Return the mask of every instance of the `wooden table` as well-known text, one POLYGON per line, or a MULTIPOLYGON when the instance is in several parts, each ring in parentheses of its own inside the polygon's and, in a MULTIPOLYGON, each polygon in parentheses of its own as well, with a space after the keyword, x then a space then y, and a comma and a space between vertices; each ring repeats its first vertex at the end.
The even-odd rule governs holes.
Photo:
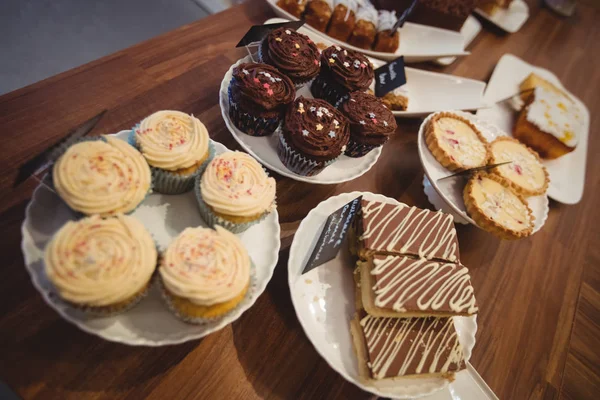
MULTIPOLYGON (((179 345, 156 348, 131 347, 108 342, 85 333, 61 319, 36 293, 24 268, 20 247, 20 227, 35 181, 12 191, 11 184, 19 165, 72 128, 105 108, 110 110, 93 133, 110 133, 131 127, 143 117, 159 109, 178 109, 196 115, 206 124, 212 137, 233 149, 238 147, 222 121, 218 100, 219 85, 227 68, 245 53, 233 47, 250 26, 274 16, 262 0, 254 0, 228 11, 205 19, 33 85, 0 97, 0 131, 4 140, 0 149, 0 201, 3 266, 0 284, 0 378, 24 398, 50 399, 183 398, 372 398, 342 378, 314 351, 295 317, 287 285, 286 266, 291 239, 302 218, 321 201, 335 194, 356 190, 378 192, 409 204, 431 208, 422 191, 423 172, 418 159, 416 139, 420 120, 399 120, 399 134, 386 146, 377 165, 363 177, 338 186, 309 185, 278 176, 277 191, 282 232, 282 249, 275 275, 258 302, 235 323, 203 339, 179 345)), ((597 210, 600 193, 600 164, 595 157, 600 150, 597 128, 600 102, 600 44, 599 10, 580 4, 576 17, 562 20, 530 0, 531 18, 517 34, 506 35, 487 25, 471 46, 472 55, 444 69, 427 64, 423 67, 486 81, 499 58, 508 52, 551 70, 588 106, 592 115, 586 191, 580 204, 571 207, 553 202, 545 228, 531 238, 515 242, 501 241, 472 226, 458 226, 463 262, 470 267, 480 307, 478 339, 471 362, 501 399, 554 399, 563 386, 566 397, 581 398, 597 394, 600 339, 598 332, 599 313, 600 215, 597 210)))

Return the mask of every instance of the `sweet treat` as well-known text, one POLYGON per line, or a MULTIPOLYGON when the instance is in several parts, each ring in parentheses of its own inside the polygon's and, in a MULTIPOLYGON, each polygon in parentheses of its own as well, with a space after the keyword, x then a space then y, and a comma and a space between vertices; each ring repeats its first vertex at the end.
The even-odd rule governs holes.
POLYGON ((347 41, 351 45, 365 49, 371 49, 377 33, 378 17, 377 11, 368 0, 366 0, 359 8, 356 14, 356 23, 347 41))
POLYGON ((301 18, 301 17, 304 12, 306 6, 307 0, 278 0, 276 5, 291 14, 297 18, 301 18))
POLYGON ((368 201, 363 199, 361 211, 356 220, 356 224, 353 233, 358 244, 357 249, 358 256, 363 260, 369 260, 374 254, 389 255, 410 255, 422 258, 454 262, 458 262, 459 258, 458 242, 452 216, 448 214, 408 206, 404 204, 399 205, 374 201, 368 201))
POLYGON ((258 55, 260 62, 272 65, 282 73, 288 76, 294 84, 299 88, 311 80, 319 73, 320 65, 320 58, 318 49, 312 40, 307 36, 288 28, 279 28, 270 32, 262 41, 259 47, 258 55))
POLYGON ((201 227, 187 228, 174 239, 162 256, 159 271, 161 280, 163 297, 172 311, 183 320, 190 323, 206 323, 223 316, 234 309, 245 297, 250 287, 251 261, 246 249, 237 237, 220 226, 216 226, 215 230, 201 227))
POLYGON ((555 159, 575 150, 584 128, 584 119, 582 111, 577 105, 568 98, 540 86, 536 88, 521 112, 513 131, 514 137, 538 152, 542 158, 555 159))
POLYGON ((147 117, 131 131, 129 139, 130 143, 138 148, 152 169, 153 187, 154 191, 166 194, 178 194, 192 190, 194 179, 201 173, 214 154, 214 149, 209 137, 207 129, 202 122, 193 116, 179 111, 166 110, 157 112, 147 117))
POLYGON ((246 134, 253 136, 266 136, 272 134, 278 127, 283 117, 286 108, 295 98, 295 86, 289 78, 270 65, 254 63, 243 63, 234 68, 228 91, 229 95, 229 115, 236 127, 246 134))
POLYGON ((438 377, 453 380, 455 372, 466 368, 463 352, 452 318, 437 317, 421 318, 384 318, 357 314, 355 318, 351 323, 351 330, 354 347, 359 363, 359 373, 362 379, 366 381, 394 380, 405 377, 438 377))
POLYGON ((409 99, 408 95, 408 91, 405 86, 400 86, 402 87, 397 88, 381 97, 381 101, 385 104, 388 109, 395 111, 407 111, 409 99))
POLYGON ((327 33, 330 37, 346 42, 354 28, 356 21, 356 13, 358 9, 359 1, 357 0, 335 0, 335 4, 328 28, 327 33))
POLYGON ((503 239, 511 240, 526 237, 532 234, 534 223, 532 212, 524 198, 512 190, 503 178, 495 174, 488 174, 479 172, 470 178, 464 189, 463 196, 466 209, 469 215, 476 223, 481 228, 503 239))
POLYGON ((379 10, 378 21, 378 31, 373 49, 374 51, 391 53, 395 53, 399 46, 399 31, 393 29, 398 19, 394 11, 383 10, 379 10))
POLYGON ((511 163, 494 168, 491 172, 504 178, 514 191, 524 196, 534 196, 544 194, 548 188, 549 180, 548 174, 537 153, 515 139, 507 136, 498 137, 498 138, 490 144, 490 164, 497 164, 510 161, 511 163))
POLYGON ((477 7, 489 15, 492 16, 502 9, 508 9, 513 0, 482 0, 477 7))
POLYGON ((440 164, 451 171, 460 170, 464 170, 477 167, 485 166, 489 158, 489 151, 487 142, 475 124, 463 117, 449 112, 443 112, 433 115, 425 129, 425 138, 427 146, 433 155, 440 164))
POLYGON ((57 193, 67 204, 72 209, 86 215, 98 214, 102 216, 108 216, 119 213, 128 213, 133 211, 144 199, 151 189, 151 171, 145 158, 133 147, 124 141, 110 136, 103 136, 97 139, 88 139, 72 145, 66 150, 53 166, 52 173, 52 181, 57 193))
POLYGON ((328 24, 331 18, 334 5, 334 0, 309 0, 306 6, 304 17, 303 17, 307 24, 320 31, 321 32, 325 33, 327 29, 328 24))
POLYGON ((150 234, 139 221, 132 217, 119 214, 115 216, 103 218, 97 215, 66 223, 53 237, 46 247, 44 261, 46 275, 58 292, 59 296, 73 306, 93 315, 107 316, 122 312, 132 307, 142 299, 148 289, 157 261, 157 250, 150 234))
POLYGON ((311 91, 314 96, 325 100, 332 104, 336 104, 351 92, 358 91, 366 91, 371 84, 374 78, 374 71, 372 66, 366 57, 360 53, 351 50, 347 50, 337 46, 332 46, 321 52, 321 69, 319 74, 311 85, 311 91))
POLYGON ((559 96, 562 96, 570 100, 569 96, 562 90, 547 80, 534 73, 530 73, 520 84, 519 89, 521 99, 523 102, 523 106, 533 95, 533 90, 538 87, 541 87, 559 96))
POLYGON ((197 179, 195 192, 200 208, 200 212, 205 222, 211 226, 220 225, 235 233, 240 233, 264 219, 275 207, 276 184, 274 179, 269 176, 258 162, 246 153, 228 151, 215 157, 208 166, 202 176, 197 179))
POLYGON ((361 276, 360 283, 362 303, 367 313, 372 316, 379 317, 403 317, 448 316, 459 315, 466 316, 475 314, 478 310, 468 269, 460 264, 427 260, 423 258, 416 259, 405 256, 383 255, 374 255, 369 261, 360 263, 361 276))
MULTIPOLYGON (((419 0, 407 19, 407 21, 419 24, 432 26, 459 32, 464 24, 468 16, 472 13, 479 3, 479 0, 419 0)), ((411 5, 412 0, 375 0, 383 9, 395 9, 400 14, 411 5)))
POLYGON ((345 154, 351 157, 362 157, 372 150, 386 143, 391 135, 394 134, 397 127, 394 115, 381 101, 374 96, 364 92, 357 91, 350 94, 348 99, 338 108, 348 120, 350 125, 350 139, 346 149, 345 154))
POLYGON ((313 176, 319 173, 338 158, 345 151, 349 138, 349 127, 346 118, 337 110, 325 101, 317 99, 310 99, 299 96, 288 109, 280 136, 277 152, 280 159, 284 165, 294 173, 304 176, 313 176))

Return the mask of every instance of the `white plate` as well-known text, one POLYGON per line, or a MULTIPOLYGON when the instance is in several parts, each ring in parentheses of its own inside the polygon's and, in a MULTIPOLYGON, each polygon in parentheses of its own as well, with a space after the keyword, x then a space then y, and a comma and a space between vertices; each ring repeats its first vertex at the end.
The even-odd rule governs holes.
MULTIPOLYGON (((580 107, 584 115, 584 129, 580 138, 579 143, 574 151, 555 160, 542 160, 550 175, 550 183, 547 194, 551 198, 559 202, 567 204, 576 204, 582 199, 585 183, 586 161, 590 123, 590 116, 589 111, 585 104, 566 89, 562 85, 558 78, 548 70, 533 66, 513 55, 506 54, 499 61, 488 84, 484 97, 485 103, 492 104, 499 100, 506 98, 519 92, 519 85, 530 73, 534 72, 564 90, 580 107)), ((488 120, 492 122, 505 132, 512 132, 517 115, 508 105, 495 105, 490 108, 480 110, 476 113, 478 118, 488 120)))
POLYGON ((514 33, 518 31, 529 17, 529 9, 527 4, 522 0, 513 0, 508 9, 501 8, 492 15, 490 15, 477 7, 474 12, 481 16, 507 32, 514 33))
MULTIPOLYGON (((427 177, 431 185, 437 193, 452 210, 452 214, 456 214, 461 218, 476 226, 476 224, 467 214, 463 200, 463 191, 466 181, 462 178, 456 178, 439 181, 437 180, 453 173, 444 167, 434 158, 425 142, 424 130, 429 121, 435 114, 432 114, 424 120, 420 127, 418 135, 418 146, 419 156, 427 177)), ((526 198, 535 219, 534 224, 533 233, 537 232, 544 225, 548 215, 549 207, 548 197, 544 195, 526 198)), ((485 139, 491 142, 498 136, 507 136, 507 134, 495 125, 488 121, 478 119, 471 114, 458 111, 450 111, 468 119, 472 122, 479 128, 485 139)))
MULTIPOLYGON (((300 224, 291 246, 288 264, 288 278, 292 301, 298 318, 306 334, 319 354, 326 360, 329 365, 346 379, 362 389, 382 397, 405 398, 414 398, 429 395, 446 387, 449 383, 443 379, 406 378, 401 382, 386 384, 381 382, 376 385, 364 384, 359 378, 357 362, 353 347, 350 331, 350 323, 355 313, 354 296, 353 265, 348 250, 342 249, 336 258, 302 275, 302 271, 309 256, 315 245, 326 219, 330 214, 360 195, 366 199, 401 204, 395 200, 381 195, 364 192, 351 192, 332 197, 322 202, 307 215, 300 224)), ((471 317, 454 317, 455 326, 464 349, 465 359, 470 359, 475 342, 475 334, 477 330, 476 316, 471 317)))
MULTIPOLYGON (((250 308, 263 291, 271 278, 278 259, 278 253, 280 245, 278 214, 275 210, 264 220, 238 236, 246 247, 255 267, 255 284, 251 293, 235 310, 218 321, 203 325, 186 324, 173 316, 164 303, 156 286, 152 287, 148 296, 132 309, 122 314, 106 318, 91 318, 72 308, 58 298, 44 271, 43 256, 45 246, 55 232, 68 221, 75 219, 74 214, 59 197, 45 186, 41 185, 36 188, 26 211, 22 229, 22 241, 21 245, 26 267, 36 288, 42 295, 45 301, 65 319, 85 331, 111 341, 132 345, 160 346, 179 343, 203 337, 224 327, 239 318, 243 312, 250 308)), ((179 195, 150 194, 132 215, 140 220, 151 233, 161 249, 165 249, 173 238, 188 226, 207 226, 200 217, 194 191, 179 195)), ((229 151, 224 145, 213 141, 217 154, 229 151)), ((129 131, 121 131, 116 136, 125 141, 129 131)))
MULTIPOLYGON (((460 33, 463 38, 463 44, 465 50, 469 45, 479 33, 481 30, 481 24, 473 15, 469 15, 465 21, 460 31, 460 33)), ((440 65, 447 66, 453 63, 456 59, 456 57, 446 57, 435 60, 435 62, 440 65)))
POLYGON ((470 222, 462 218, 459 214, 455 213, 452 209, 437 192, 436 192, 428 178, 426 174, 423 177, 423 184, 424 192, 428 200, 435 208, 453 216, 454 223, 459 223, 467 226, 470 222))
MULTIPOLYGON (((405 68, 407 83, 403 86, 408 92, 409 102, 407 111, 393 111, 394 116, 408 118, 423 117, 431 113, 451 108, 461 110, 473 110, 485 107, 483 96, 486 84, 481 81, 407 67, 405 68)), ((313 30, 306 29, 304 24, 298 31, 306 35, 316 43, 320 42, 328 46, 335 44, 323 36, 316 35, 313 30)), ((382 66, 384 62, 373 58, 369 58, 376 68, 382 66)), ((285 22, 285 20, 278 18, 266 20, 265 24, 285 22)), ((373 83, 371 89, 375 88, 373 83)))
MULTIPOLYGON (((400 44, 395 53, 388 53, 362 49, 331 37, 306 24, 304 26, 320 36, 324 37, 336 44, 343 46, 348 49, 356 50, 374 58, 390 61, 404 55, 405 63, 413 63, 434 60, 441 57, 453 57, 470 55, 470 53, 464 51, 463 36, 458 32, 437 28, 425 25, 416 24, 407 22, 400 30, 400 44)), ((294 16, 276 5, 277 0, 266 0, 276 14, 282 18, 289 20, 299 20, 294 16)))

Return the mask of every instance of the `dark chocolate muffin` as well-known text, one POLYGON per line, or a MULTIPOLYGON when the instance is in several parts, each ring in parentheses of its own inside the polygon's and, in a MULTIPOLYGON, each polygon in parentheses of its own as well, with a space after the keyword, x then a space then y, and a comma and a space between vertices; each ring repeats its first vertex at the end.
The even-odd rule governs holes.
POLYGON ((362 157, 375 148, 381 146, 386 143, 390 135, 394 134, 397 127, 394 115, 379 99, 372 95, 364 92, 357 91, 350 94, 348 100, 341 105, 340 110, 344 116, 348 119, 350 126, 350 139, 345 154, 351 157, 362 157))
POLYGON ((321 57, 321 66, 320 73, 311 85, 311 91, 314 96, 325 100, 334 105, 338 105, 350 92, 357 91, 364 91, 368 89, 374 78, 374 71, 372 66, 366 57, 360 53, 355 51, 344 49, 338 46, 331 46, 322 52, 321 57))
POLYGON ((300 87, 314 78, 319 72, 320 63, 319 52, 317 47, 308 36, 299 33, 289 28, 279 28, 272 31, 263 39, 259 48, 259 58, 261 62, 269 64, 275 67, 290 78, 296 87, 300 87))
POLYGON ((293 101, 295 96, 295 87, 289 78, 270 65, 254 63, 243 63, 234 68, 229 87, 229 114, 236 127, 247 134, 254 136, 263 136, 271 134, 276 130, 284 114, 287 105, 293 101))
POLYGON ((349 138, 349 127, 346 118, 337 110, 323 100, 298 97, 287 109, 278 146, 278 154, 280 159, 286 167, 297 174, 305 176, 312 176, 318 174, 326 167, 332 163, 345 151, 349 138))

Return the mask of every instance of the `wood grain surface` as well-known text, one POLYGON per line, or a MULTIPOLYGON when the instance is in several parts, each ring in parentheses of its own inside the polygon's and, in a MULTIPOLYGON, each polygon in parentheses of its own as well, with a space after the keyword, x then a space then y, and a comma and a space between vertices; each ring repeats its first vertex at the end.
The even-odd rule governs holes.
MULTIPOLYGON (((0 377, 24 399, 219 398, 311 398, 373 398, 340 377, 313 349, 296 318, 290 298, 286 273, 289 245, 302 218, 321 201, 335 194, 356 190, 377 192, 417 206, 431 208, 422 191, 423 172, 418 159, 416 139, 420 120, 399 120, 398 135, 385 146, 378 164, 362 177, 344 184, 327 186, 310 185, 279 177, 277 191, 282 231, 282 249, 274 277, 257 303, 235 323, 203 339, 183 344, 158 348, 131 347, 104 341, 81 331, 61 319, 37 294, 22 263, 20 227, 35 181, 10 189, 18 166, 68 131, 106 107, 109 111, 93 133, 110 133, 129 128, 143 117, 158 109, 177 109, 197 115, 208 127, 211 137, 234 149, 238 147, 223 123, 218 104, 218 87, 227 68, 245 53, 233 47, 250 26, 274 16, 262 0, 252 0, 243 5, 176 30, 104 58, 0 97, 0 130, 3 140, 0 149, 0 248, 3 259, 0 286, 0 377)), ((597 207, 600 196, 600 140, 597 127, 600 122, 600 11, 581 3, 574 18, 562 19, 529 0, 531 16, 520 32, 508 35, 487 24, 471 46, 471 55, 446 68, 423 63, 420 67, 486 81, 502 54, 510 53, 554 72, 571 92, 583 100, 592 114, 585 194, 579 205, 567 206, 552 202, 546 226, 533 237, 515 242, 501 241, 472 226, 458 226, 462 260, 470 268, 480 308, 476 346, 471 362, 501 399, 558 399, 561 393, 568 399, 593 399, 599 394, 600 344, 600 214, 597 207)))

